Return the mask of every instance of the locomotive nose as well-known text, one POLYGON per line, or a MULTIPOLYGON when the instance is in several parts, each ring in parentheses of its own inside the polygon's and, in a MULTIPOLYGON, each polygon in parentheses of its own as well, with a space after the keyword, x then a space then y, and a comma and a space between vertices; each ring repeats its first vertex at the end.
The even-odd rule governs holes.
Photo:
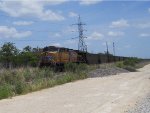
POLYGON ((42 60, 45 62, 48 62, 53 60, 53 56, 45 56, 43 58, 42 56, 42 60))

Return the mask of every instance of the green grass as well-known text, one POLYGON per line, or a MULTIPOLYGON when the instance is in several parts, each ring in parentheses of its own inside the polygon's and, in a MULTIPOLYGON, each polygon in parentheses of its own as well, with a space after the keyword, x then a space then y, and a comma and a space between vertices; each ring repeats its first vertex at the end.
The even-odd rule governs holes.
POLYGON ((125 69, 131 72, 135 72, 136 70, 136 68, 138 64, 141 60, 137 58, 128 58, 130 59, 126 59, 125 61, 118 62, 115 64, 117 67, 125 69))
POLYGON ((11 97, 13 94, 13 89, 11 85, 7 84, 4 84, 0 86, 0 99, 11 97))
POLYGON ((89 65, 91 66, 84 64, 75 64, 71 63, 65 64, 64 72, 58 72, 56 73, 55 71, 48 67, 46 68, 38 68, 28 67, 24 68, 8 69, 1 69, 0 72, 0 99, 8 98, 17 95, 25 94, 27 93, 40 90, 46 88, 53 87, 57 85, 60 85, 65 83, 72 82, 77 80, 84 79, 88 77, 87 74, 88 72, 94 70, 98 68, 108 68, 116 66, 122 68, 126 69, 130 71, 136 71, 136 64, 140 61, 137 59, 129 59, 121 62, 105 64, 95 65, 89 65))
POLYGON ((71 63, 65 65, 65 72, 55 72, 50 68, 30 68, 32 67, 13 69, 7 69, 0 70, 0 99, 2 99, 10 97, 17 95, 24 94, 31 92, 40 90, 46 88, 51 87, 78 80, 87 78, 87 72, 89 71, 89 67, 85 64, 71 64, 71 63))

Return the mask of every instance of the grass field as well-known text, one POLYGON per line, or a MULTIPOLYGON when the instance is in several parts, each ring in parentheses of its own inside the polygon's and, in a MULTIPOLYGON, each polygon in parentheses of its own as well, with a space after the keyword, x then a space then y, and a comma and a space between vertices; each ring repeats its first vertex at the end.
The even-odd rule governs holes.
POLYGON ((85 64, 78 64, 80 65, 74 64, 67 64, 65 67, 65 72, 55 72, 50 68, 30 68, 32 67, 13 69, 1 69, 0 72, 0 99, 6 98, 21 94, 26 94, 26 93, 35 91, 49 87, 54 87, 52 86, 63 84, 69 82, 75 81, 75 80, 87 78, 88 66, 85 64))
POLYGON ((109 68, 115 66, 126 69, 130 71, 136 71, 136 68, 142 67, 148 63, 144 62, 146 63, 138 63, 141 61, 135 60, 126 60, 126 61, 114 63, 107 64, 93 65, 80 64, 76 64, 70 63, 65 65, 64 72, 56 72, 52 69, 48 67, 44 68, 36 68, 30 67, 10 69, 0 69, 0 99, 9 98, 10 98, 17 95, 24 94, 35 91, 50 87, 74 81, 87 78, 89 76, 87 76, 89 72, 98 68, 109 68))

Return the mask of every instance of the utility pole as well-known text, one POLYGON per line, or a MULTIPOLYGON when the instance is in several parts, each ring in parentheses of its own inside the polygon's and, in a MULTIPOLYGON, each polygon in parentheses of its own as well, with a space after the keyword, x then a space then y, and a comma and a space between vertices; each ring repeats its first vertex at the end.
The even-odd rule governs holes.
POLYGON ((114 56, 113 54, 114 58, 114 61, 116 61, 115 56, 115 43, 113 41, 113 50, 114 56))
POLYGON ((109 63, 109 55, 108 44, 106 40, 106 46, 107 52, 106 50, 107 54, 106 52, 107 56, 107 60, 109 63))
POLYGON ((108 44, 106 40, 106 46, 107 52, 106 50, 107 54, 109 53, 108 48, 108 44))
POLYGON ((115 43, 113 41, 113 51, 115 57, 115 43))
POLYGON ((78 26, 79 38, 78 46, 78 50, 83 52, 87 52, 87 45, 85 43, 84 38, 88 38, 83 35, 84 28, 83 30, 83 25, 87 25, 81 22, 80 14, 78 18, 78 23, 77 24, 73 24, 73 25, 77 25, 78 26))

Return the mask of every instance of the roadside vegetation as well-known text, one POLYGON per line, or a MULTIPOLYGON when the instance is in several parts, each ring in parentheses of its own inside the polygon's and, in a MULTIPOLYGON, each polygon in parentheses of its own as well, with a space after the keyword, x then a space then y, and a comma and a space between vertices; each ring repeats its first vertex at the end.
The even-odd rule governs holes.
POLYGON ((66 64, 65 69, 67 71, 58 73, 54 72, 51 68, 38 68, 30 67, 14 69, 1 69, 0 72, 0 99, 11 97, 17 95, 24 94, 42 89, 55 86, 56 85, 65 84, 63 83, 71 82, 76 80, 88 78, 87 77, 88 66, 85 64, 78 64, 80 65, 73 64, 69 63, 71 64, 66 64))
MULTIPOLYGON (((130 58, 123 61, 119 62, 116 63, 116 65, 117 67, 125 69, 131 72, 135 72, 137 68, 138 68, 140 63, 142 60, 137 58, 130 58)), ((144 65, 143 64, 143 66, 144 66, 144 65)))

